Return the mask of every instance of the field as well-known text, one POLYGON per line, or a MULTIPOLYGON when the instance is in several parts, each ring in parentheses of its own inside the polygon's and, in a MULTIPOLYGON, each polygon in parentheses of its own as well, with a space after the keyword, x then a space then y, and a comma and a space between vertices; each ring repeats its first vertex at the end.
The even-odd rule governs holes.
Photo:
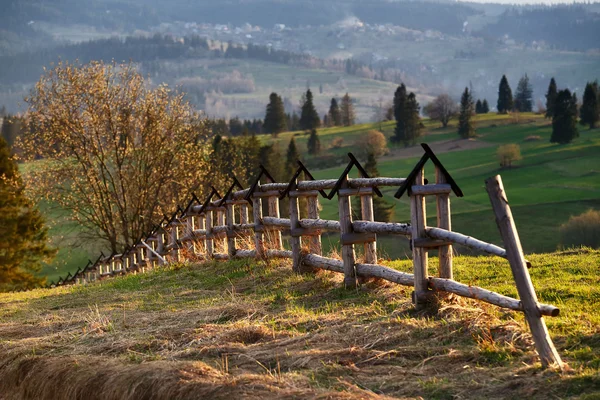
MULTIPOLYGON (((532 280, 541 300, 561 308, 560 316, 545 320, 562 359, 570 365, 564 373, 541 369, 522 315, 465 299, 445 300, 419 313, 414 311, 409 296, 411 289, 390 284, 372 283, 351 291, 341 289, 341 275, 323 272, 313 276, 294 276, 288 263, 257 264, 247 260, 199 265, 177 265, 150 273, 116 278, 96 284, 0 295, 0 392, 4 399, 101 398, 105 399, 212 398, 429 398, 433 399, 560 398, 597 399, 600 392, 600 281, 596 270, 600 262, 600 251, 582 249, 568 252, 530 256, 532 280)), ((507 262, 498 258, 465 256, 456 258, 456 280, 477 284, 513 297, 516 293, 507 262)), ((390 266, 407 271, 412 268, 408 261, 393 262, 390 266)))
MULTIPOLYGON (((548 121, 535 114, 523 114, 518 117, 492 114, 476 116, 478 138, 468 141, 457 139, 454 123, 444 130, 434 121, 424 120, 425 133, 421 140, 430 144, 465 194, 464 198, 452 198, 453 230, 502 245, 484 186, 484 179, 497 174, 502 176, 525 250, 529 253, 553 252, 560 247, 559 227, 573 215, 578 215, 591 208, 600 210, 600 160, 600 130, 580 129, 580 138, 568 145, 549 144, 551 129, 548 121), (509 169, 500 169, 496 157, 497 146, 506 143, 518 143, 524 158, 509 169), (539 140, 525 140, 532 136, 539 136, 539 140)), ((100 250, 96 244, 83 241, 79 227, 66 220, 64 213, 47 205, 42 209, 49 220, 53 241, 62 249, 55 262, 42 271, 50 281, 84 266, 88 259, 97 257, 100 250)), ((358 141, 369 129, 381 129, 388 138, 393 134, 394 122, 386 122, 381 124, 364 124, 346 128, 327 128, 319 131, 322 148, 336 160, 339 166, 326 169, 311 169, 316 178, 338 178, 347 160, 345 153, 354 152, 361 160, 362 154, 358 141), (330 149, 332 139, 342 137, 343 147, 330 149)), ((389 155, 379 160, 379 170, 382 176, 406 177, 423 153, 419 145, 405 149, 391 147, 389 155)), ((408 241, 401 238, 381 237, 379 249, 384 258, 404 258, 410 255, 408 241)), ((294 136, 300 151, 305 153, 307 137, 303 132, 286 132, 274 139, 267 135, 259 136, 264 143, 275 141, 283 155, 290 138, 294 136)), ((394 187, 384 191, 384 199, 396 203, 394 220, 407 223, 410 219, 409 204, 405 198, 398 201, 393 198, 394 187)), ((337 202, 321 199, 322 207, 321 218, 330 219, 337 218, 337 202)), ((323 236, 323 243, 328 250, 337 246, 338 235, 323 236)), ((435 225, 435 205, 429 203, 429 225, 435 225)), ((304 154, 307 165, 315 162, 314 158, 304 154)), ((468 253, 466 249, 458 247, 460 254, 468 253)), ((432 166, 426 166, 426 172, 432 173, 432 166)))

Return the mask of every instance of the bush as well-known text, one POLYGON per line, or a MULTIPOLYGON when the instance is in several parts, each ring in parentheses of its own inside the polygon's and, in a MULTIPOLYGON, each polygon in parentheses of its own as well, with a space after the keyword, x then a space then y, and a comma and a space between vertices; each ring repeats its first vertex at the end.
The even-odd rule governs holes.
POLYGON ((569 221, 559 227, 562 247, 576 247, 585 246, 595 248, 600 248, 600 211, 588 210, 588 211, 578 216, 574 216, 570 217, 569 221))
POLYGON ((388 153, 387 140, 385 136, 382 132, 375 130, 370 130, 356 142, 364 156, 369 153, 373 153, 377 157, 384 155, 388 153))
POLYGON ((341 148, 343 144, 343 138, 341 137, 337 137, 333 139, 330 145, 330 148, 333 149, 341 148))
POLYGON ((503 168, 512 166, 512 162, 517 161, 522 159, 520 151, 520 147, 516 144, 507 144, 498 147, 497 154, 501 167, 503 168))

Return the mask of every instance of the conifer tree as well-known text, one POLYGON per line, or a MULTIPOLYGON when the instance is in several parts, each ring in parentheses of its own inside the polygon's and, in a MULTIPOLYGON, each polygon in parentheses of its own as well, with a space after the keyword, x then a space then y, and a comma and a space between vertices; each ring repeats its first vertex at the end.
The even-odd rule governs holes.
POLYGON ((312 129, 307 144, 307 149, 309 154, 314 155, 320 153, 321 147, 320 140, 318 135, 316 129, 312 129))
POLYGON ((476 114, 480 114, 483 113, 483 107, 482 103, 480 99, 478 99, 475 106, 475 112, 476 114))
POLYGON ((310 130, 318 128, 320 125, 320 119, 318 114, 313 103, 313 97, 312 93, 309 88, 305 95, 305 100, 302 106, 301 110, 301 114, 299 123, 301 129, 306 130, 310 130))
POLYGON ((412 91, 407 97, 404 113, 406 135, 405 146, 408 146, 408 144, 414 145, 417 139, 421 134, 421 121, 419 112, 420 108, 419 103, 417 102, 415 94, 412 91))
POLYGON ((295 141, 294 137, 292 137, 289 143, 286 154, 286 160, 284 168, 285 175, 284 178, 286 180, 291 179, 292 175, 296 170, 297 161, 300 157, 295 141))
POLYGON ((549 84, 548 90, 545 96, 546 98, 546 111, 545 118, 553 118, 554 112, 554 103, 555 103, 558 91, 557 90, 557 85, 553 76, 549 84))
POLYGON ((593 82, 587 82, 583 96, 583 103, 581 107, 580 114, 580 123, 583 125, 589 125, 589 128, 592 129, 596 127, 596 125, 600 119, 600 110, 599 97, 598 82, 597 81, 593 82))
POLYGON ((518 84, 514 102, 515 108, 520 112, 531 112, 533 108, 533 92, 527 73, 519 80, 518 84))
POLYGON ((404 115, 405 106, 407 98, 406 86, 402 83, 395 92, 394 96, 393 105, 394 115, 396 122, 395 130, 394 131, 394 135, 390 140, 395 143, 399 143, 406 142, 407 137, 406 134, 406 129, 404 115))
POLYGON ((482 105, 482 113, 485 114, 489 113, 489 106, 487 100, 488 99, 484 99, 482 105))
POLYGON ((571 95, 571 92, 567 89, 558 91, 554 106, 554 113, 552 121, 552 133, 550 141, 552 143, 564 144, 569 143, 575 138, 579 136, 577 125, 577 99, 575 94, 571 95))
POLYGON ((269 133, 275 136, 287 129, 286 116, 282 99, 278 94, 273 92, 270 96, 270 101, 266 108, 266 112, 265 116, 263 130, 264 128, 265 133, 269 133))
POLYGON ((512 92, 507 79, 505 75, 503 75, 500 82, 499 86, 497 106, 498 113, 505 114, 513 109, 513 101, 512 92))
POLYGON ((47 260, 55 254, 54 250, 50 249, 47 244, 47 228, 45 228, 43 219, 39 212, 25 196, 23 183, 19 174, 17 165, 11 155, 8 145, 4 139, 0 137, 0 235, 2 239, 0 243, 0 291, 27 289, 44 284, 44 279, 37 277, 36 273, 40 271, 42 261, 47 260))
POLYGON ((341 113, 336 99, 332 97, 331 101, 328 116, 329 114, 329 119, 331 126, 341 126, 342 124, 341 113))
POLYGON ((341 121, 343 126, 350 126, 354 125, 355 121, 355 115, 354 106, 351 98, 347 92, 343 98, 342 98, 340 111, 341 117, 341 121))
POLYGON ((473 106, 473 101, 470 93, 468 87, 465 87, 465 91, 463 93, 461 97, 458 130, 459 135, 463 138, 467 138, 475 136, 475 129, 472 122, 473 106))

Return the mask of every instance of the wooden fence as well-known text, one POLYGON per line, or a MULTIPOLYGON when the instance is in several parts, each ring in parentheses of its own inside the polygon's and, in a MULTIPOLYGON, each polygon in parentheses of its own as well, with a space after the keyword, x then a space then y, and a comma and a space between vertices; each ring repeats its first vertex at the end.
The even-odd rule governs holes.
POLYGON ((83 268, 50 286, 92 282, 116 275, 143 272, 158 265, 187 260, 201 260, 243 258, 290 258, 295 273, 312 273, 319 268, 344 273, 344 286, 353 288, 370 278, 379 278, 400 284, 414 287, 413 302, 417 308, 423 307, 436 292, 445 292, 479 300, 510 309, 524 312, 543 366, 554 365, 562 368, 562 362, 551 341, 543 317, 559 315, 559 308, 538 302, 528 271, 529 264, 525 259, 500 176, 488 179, 486 185, 506 249, 451 231, 450 195, 463 196, 462 191, 429 147, 423 143, 424 154, 407 178, 370 178, 352 153, 348 165, 338 179, 315 180, 301 162, 289 183, 276 183, 263 166, 251 188, 244 189, 234 177, 230 189, 221 197, 214 188, 203 203, 194 195, 185 209, 179 208, 170 218, 166 218, 146 237, 120 254, 100 257, 83 268), (453 244, 458 244, 508 259, 521 301, 478 287, 453 281, 453 244), (377 234, 400 235, 410 238, 413 258, 413 273, 404 273, 377 263, 377 234), (410 197, 411 223, 384 223, 374 221, 373 196, 381 196, 381 187, 398 187, 395 198, 410 197), (322 255, 321 233, 340 232, 341 260, 326 257, 322 255), (319 218, 319 197, 331 200, 337 197, 339 220, 324 220, 319 218), (432 228, 426 224, 427 213, 425 200, 427 196, 436 196, 437 226, 432 228), (439 261, 437 276, 430 276, 428 251, 436 249, 439 261), (360 196, 360 220, 352 220, 351 196, 360 196), (435 172, 435 183, 429 183, 425 176, 425 164, 432 161, 435 172), (289 198, 289 218, 280 218, 280 199, 289 198), (364 246, 364 262, 357 262, 355 246, 364 246), (306 198, 306 218, 300 218, 300 198, 306 198), (282 233, 289 235, 290 251, 284 248, 282 233), (349 173, 355 167, 362 178, 350 178, 349 173), (305 180, 298 180, 303 173, 305 180), (249 207, 253 210, 250 218, 249 207))

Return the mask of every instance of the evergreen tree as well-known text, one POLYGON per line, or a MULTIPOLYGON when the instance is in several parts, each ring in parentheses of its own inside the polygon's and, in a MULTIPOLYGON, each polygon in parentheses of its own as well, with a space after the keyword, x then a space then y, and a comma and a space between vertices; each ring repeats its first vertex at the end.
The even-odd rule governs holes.
POLYGON ((320 153, 321 147, 320 140, 318 135, 316 129, 312 129, 307 144, 308 153, 312 155, 316 155, 316 154, 320 153))
POLYGON ((9 147, 12 147, 17 139, 20 135, 23 128, 23 122, 22 118, 12 115, 6 115, 2 120, 1 132, 1 136, 5 139, 9 147))
POLYGON ((482 113, 485 114, 489 113, 489 106, 487 100, 488 99, 484 99, 482 105, 482 113))
POLYGON ((516 91, 514 104, 516 109, 520 112, 531 112, 533 109, 533 92, 527 73, 518 81, 517 91, 516 91))
POLYGON ((598 82, 596 81, 594 82, 588 82, 586 85, 583 97, 583 103, 581 107, 580 114, 581 118, 580 123, 583 125, 589 125, 590 130, 591 129, 595 128, 597 123, 600 119, 600 110, 599 97, 598 82))
POLYGON ((461 97, 460 108, 458 131, 459 135, 463 138, 467 138, 475 136, 475 130, 474 126, 472 122, 473 106, 473 101, 470 92, 467 86, 461 97))
POLYGON ((283 102, 280 96, 276 93, 271 93, 269 103, 266 108, 266 111, 263 128, 265 133, 269 133, 275 136, 287 129, 286 118, 283 102))
POLYGON ((334 126, 341 126, 342 122, 341 113, 336 99, 332 97, 331 101, 328 116, 329 114, 329 120, 331 125, 334 126))
POLYGON ((412 91, 407 97, 404 113, 406 139, 404 143, 406 147, 410 144, 414 145, 417 139, 421 134, 421 121, 419 112, 420 108, 419 103, 417 102, 415 94, 412 91))
POLYGON ((512 92, 507 79, 505 75, 503 75, 500 82, 499 86, 497 106, 498 113, 505 114, 513 109, 513 101, 512 92))
POLYGON ((475 113, 478 114, 482 114, 483 112, 483 107, 482 103, 480 99, 478 99, 475 106, 475 113))
POLYGON ((399 143, 406 142, 406 131, 404 115, 405 106, 407 98, 406 88, 403 82, 397 89, 394 95, 393 105, 394 115, 396 122, 395 130, 394 131, 394 135, 390 140, 395 143, 399 143))
POLYGON ((44 226, 44 222, 39 212, 25 196, 23 183, 19 174, 17 165, 11 155, 8 145, 4 139, 0 137, 0 234, 2 238, 0 242, 0 291, 27 289, 43 284, 45 280, 35 276, 40 270, 42 261, 50 258, 55 252, 47 246, 47 230, 44 226))
POLYGON ((347 92, 341 102, 341 107, 340 111, 341 117, 341 121, 343 126, 350 126, 354 125, 355 121, 355 114, 353 102, 351 98, 347 92))
POLYGON ((571 93, 568 89, 558 91, 554 106, 554 112, 552 120, 552 133, 550 141, 552 143, 564 144, 569 143, 575 138, 579 136, 577 125, 577 99, 574 93, 572 96, 571 93))
MULTIPOLYGON (((384 222, 391 222, 395 205, 396 204, 387 202, 385 199, 374 195, 373 198, 373 212, 375 221, 384 222)), ((367 160, 364 166, 365 170, 370 177, 376 177, 380 176, 377 166, 377 160, 374 152, 368 152, 367 156, 367 160)), ((356 196, 353 200, 352 210, 353 212, 353 220, 362 220, 362 211, 360 196, 356 196)))
POLYGON ((557 86, 554 77, 552 77, 548 88, 547 94, 545 95, 546 99, 546 111, 545 118, 553 118, 554 112, 554 104, 556 100, 557 94, 557 86))
POLYGON ((285 166, 284 167, 285 177, 284 175, 284 180, 289 180, 292 176, 292 174, 296 171, 297 161, 300 157, 299 153, 296 146, 294 137, 292 137, 290 141, 287 149, 285 166))
POLYGON ((305 100, 302 106, 301 110, 301 114, 299 123, 301 129, 306 130, 310 130, 318 128, 320 125, 320 119, 318 114, 313 103, 313 97, 312 93, 309 88, 305 95, 305 100))

